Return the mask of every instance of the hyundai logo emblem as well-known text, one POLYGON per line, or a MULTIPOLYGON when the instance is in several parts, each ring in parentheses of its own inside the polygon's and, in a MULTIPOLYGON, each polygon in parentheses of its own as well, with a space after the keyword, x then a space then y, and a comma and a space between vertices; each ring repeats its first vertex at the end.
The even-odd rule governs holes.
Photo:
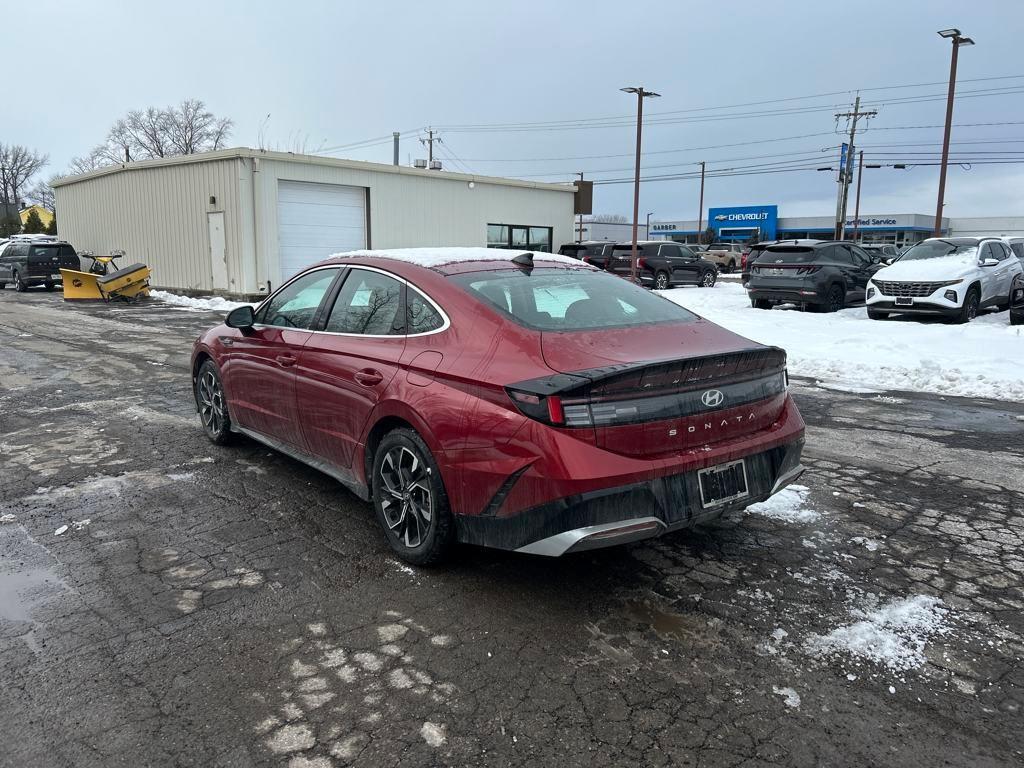
POLYGON ((720 405, 724 402, 724 394, 719 390, 709 390, 702 393, 701 400, 704 405, 708 407, 716 407, 720 405))

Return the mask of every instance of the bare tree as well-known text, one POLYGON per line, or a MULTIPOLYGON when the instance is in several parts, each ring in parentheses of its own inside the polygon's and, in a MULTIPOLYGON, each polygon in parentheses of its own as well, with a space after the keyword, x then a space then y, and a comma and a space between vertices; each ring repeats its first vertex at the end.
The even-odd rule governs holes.
POLYGON ((591 217, 589 221, 596 223, 628 223, 628 220, 626 216, 619 214, 598 214, 591 217))
POLYGON ((207 109, 205 103, 197 99, 186 99, 178 105, 164 108, 151 107, 144 110, 133 110, 113 124, 105 140, 88 154, 72 161, 69 173, 76 174, 91 171, 101 167, 137 160, 170 157, 222 149, 230 135, 233 123, 230 119, 218 117, 207 109))
POLYGON ((13 145, 0 144, 0 202, 18 205, 23 198, 29 182, 48 162, 48 156, 37 152, 21 145, 13 145))
POLYGON ((38 181, 27 193, 28 199, 34 203, 40 205, 51 213, 55 212, 55 195, 51 184, 55 179, 51 177, 50 181, 38 181))

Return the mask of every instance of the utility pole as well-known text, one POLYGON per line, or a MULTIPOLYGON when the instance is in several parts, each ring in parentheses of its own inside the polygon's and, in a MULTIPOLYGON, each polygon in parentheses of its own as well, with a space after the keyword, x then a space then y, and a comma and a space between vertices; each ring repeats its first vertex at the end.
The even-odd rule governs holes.
POLYGON ((860 112, 860 95, 856 97, 853 112, 841 113, 836 114, 837 119, 846 117, 850 122, 849 141, 846 154, 846 161, 841 169, 839 182, 840 184, 836 226, 833 239, 840 240, 844 239, 849 186, 852 181, 852 160, 854 156, 857 124, 860 118, 869 118, 878 114, 874 110, 867 112, 860 112))
POLYGON ((853 230, 853 241, 858 242, 859 216, 863 167, 863 150, 860 150, 858 155, 857 182, 855 212, 853 230))
POLYGON ((702 217, 703 211, 704 187, 705 181, 705 161, 700 161, 701 169, 700 195, 699 200, 698 222, 697 233, 697 244, 700 244, 703 232, 703 221, 702 217))
POLYGON ((393 165, 398 166, 399 164, 399 150, 400 132, 393 132, 393 165))
POLYGON ((428 129, 428 139, 419 138, 420 142, 428 147, 428 163, 433 163, 433 145, 435 141, 439 144, 443 142, 439 136, 435 137, 435 131, 428 129))
MULTIPOLYGON (((581 212, 578 216, 578 235, 577 242, 582 244, 583 236, 583 215, 581 212)), ((578 174, 580 181, 584 180, 584 172, 578 172, 578 174)))
POLYGON ((944 204, 944 195, 947 170, 952 117, 955 91, 958 56, 958 50, 961 45, 973 45, 974 41, 970 38, 962 35, 959 29, 942 30, 938 33, 941 37, 952 40, 952 50, 943 143, 940 170, 936 215, 933 236, 942 237, 942 220, 944 204))

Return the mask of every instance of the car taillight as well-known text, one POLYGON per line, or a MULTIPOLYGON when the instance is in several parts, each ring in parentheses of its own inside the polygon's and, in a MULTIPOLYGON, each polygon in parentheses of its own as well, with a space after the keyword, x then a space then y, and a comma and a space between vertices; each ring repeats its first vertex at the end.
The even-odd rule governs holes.
POLYGON ((580 258, 583 262, 588 264, 592 262, 590 262, 590 258, 588 255, 584 255, 580 258))
POLYGON ((637 263, 637 268, 642 270, 645 266, 645 260, 642 258, 638 258, 637 263))
POLYGON ((816 265, 812 266, 800 267, 797 270, 797 275, 808 275, 813 274, 820 270, 821 266, 816 265))
POLYGON ((741 269, 746 269, 748 260, 748 253, 744 252, 741 257, 741 269))
POLYGON ((528 417, 548 424, 561 425, 565 423, 565 418, 560 395, 545 396, 508 388, 507 393, 520 412, 528 417))

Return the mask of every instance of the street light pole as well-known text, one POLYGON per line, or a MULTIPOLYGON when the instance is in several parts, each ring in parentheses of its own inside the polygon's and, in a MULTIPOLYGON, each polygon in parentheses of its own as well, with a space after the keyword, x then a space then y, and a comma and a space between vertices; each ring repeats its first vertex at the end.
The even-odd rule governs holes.
POLYGON ((704 187, 705 183, 705 161, 701 161, 701 176, 698 217, 697 238, 697 244, 700 244, 703 232, 702 228, 703 222, 702 216, 703 212, 704 187))
POLYGON ((858 242, 859 231, 859 217, 861 190, 863 167, 863 149, 858 154, 858 168, 857 185, 853 231, 853 242, 858 242))
POLYGON ((646 226, 645 230, 646 234, 646 239, 650 239, 650 218, 653 214, 653 212, 648 212, 646 215, 646 226))
POLYGON ((643 99, 647 97, 659 97, 660 94, 650 91, 646 91, 641 87, 627 87, 619 90, 637 95, 637 125, 635 163, 634 198, 632 228, 631 271, 631 280, 637 282, 638 260, 637 240, 638 230, 640 170, 641 155, 642 131, 643 99))
POLYGON ((937 32, 940 36, 952 40, 952 49, 944 134, 938 191, 936 215, 933 235, 940 238, 942 234, 942 221, 950 139, 952 118, 955 90, 958 55, 958 50, 961 45, 973 45, 974 41, 968 37, 962 36, 960 30, 953 28, 937 32))

